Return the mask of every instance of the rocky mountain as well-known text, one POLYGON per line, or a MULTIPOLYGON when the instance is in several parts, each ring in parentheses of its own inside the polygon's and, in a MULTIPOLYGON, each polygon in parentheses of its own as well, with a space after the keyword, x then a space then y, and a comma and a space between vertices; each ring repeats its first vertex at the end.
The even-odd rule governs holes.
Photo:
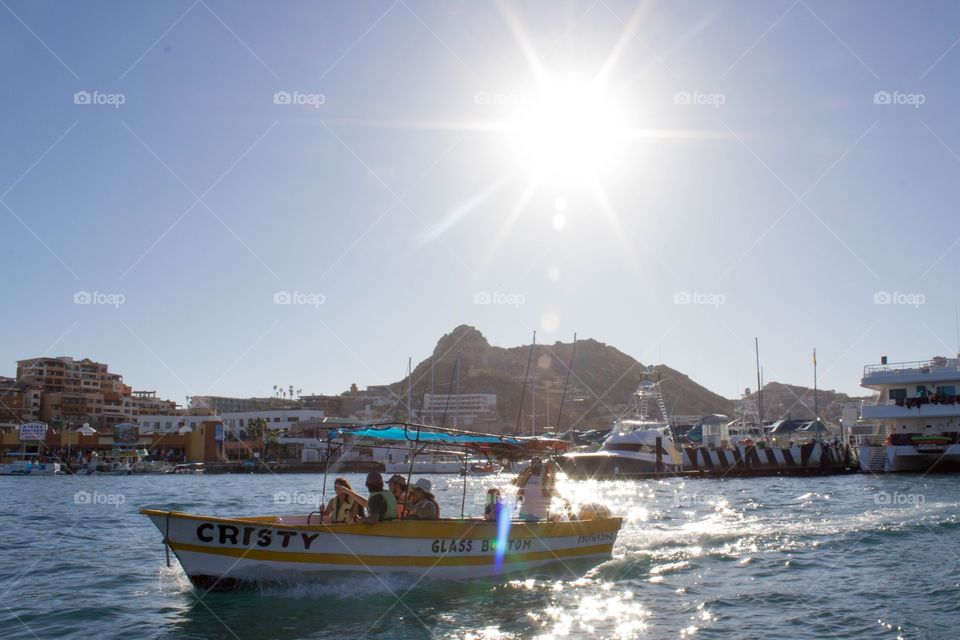
MULTIPOLYGON (((512 431, 517 428, 521 401, 523 395, 523 416, 519 422, 521 433, 529 434, 535 428, 537 433, 555 428, 573 351, 573 343, 537 344, 526 392, 522 389, 532 346, 526 345, 506 348, 494 346, 475 327, 460 325, 439 340, 431 356, 415 366, 412 377, 413 406, 419 406, 425 393, 457 393, 455 366, 459 354, 460 362, 459 393, 497 393, 498 419, 485 425, 484 429, 512 431)), ((592 339, 578 340, 559 425, 559 429, 606 427, 616 418, 632 412, 632 397, 641 380, 651 378, 646 365, 613 347, 592 339)), ((671 414, 700 415, 714 412, 732 414, 734 403, 696 383, 682 373, 664 365, 658 365, 655 370, 660 377, 667 407, 671 414)), ((407 379, 389 385, 398 396, 406 395, 407 379)))
MULTIPOLYGON (((842 405, 848 403, 871 399, 871 396, 852 396, 832 390, 818 389, 816 395, 816 406, 814 402, 814 389, 806 387, 775 382, 771 382, 763 385, 763 412, 765 420, 774 420, 782 418, 792 418, 796 419, 813 418, 815 406, 821 418, 831 422, 837 422, 841 415, 842 405)), ((754 392, 747 397, 756 404, 758 398, 758 394, 754 392)))

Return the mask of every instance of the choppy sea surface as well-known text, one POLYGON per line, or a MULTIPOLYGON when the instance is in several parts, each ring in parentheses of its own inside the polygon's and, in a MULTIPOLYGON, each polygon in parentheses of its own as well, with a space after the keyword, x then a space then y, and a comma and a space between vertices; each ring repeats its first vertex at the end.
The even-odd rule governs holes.
MULTIPOLYGON (((601 500, 627 518, 609 562, 575 573, 564 567, 538 577, 499 583, 413 581, 388 575, 353 574, 320 583, 265 586, 244 592, 206 593, 193 589, 176 562, 167 569, 160 533, 137 509, 153 507, 219 515, 242 515, 307 512, 318 502, 322 475, 165 476, 0 478, 0 638, 163 638, 286 639, 323 638, 960 638, 960 476, 838 476, 817 478, 693 479, 567 482, 564 489, 577 500, 601 500)), ((458 476, 432 476, 444 514, 459 514, 463 484, 458 476)), ((481 514, 483 493, 491 485, 509 488, 509 477, 495 476, 468 479, 466 514, 481 514)), ((354 487, 363 487, 363 477, 350 475, 354 487)))

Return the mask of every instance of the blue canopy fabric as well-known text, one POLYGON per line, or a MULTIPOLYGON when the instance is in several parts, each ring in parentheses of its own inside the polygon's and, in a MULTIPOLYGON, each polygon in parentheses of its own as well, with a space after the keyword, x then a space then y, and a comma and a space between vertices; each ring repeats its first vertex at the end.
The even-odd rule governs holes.
MULTIPOLYGON (((420 430, 419 435, 419 442, 456 445, 481 444, 508 444, 519 445, 523 442, 519 439, 501 436, 452 433, 424 430, 420 430)), ((388 427, 375 427, 350 430, 346 429, 333 432, 331 436, 348 435, 356 437, 408 442, 418 442, 418 430, 413 427, 407 428, 396 426, 388 427)))

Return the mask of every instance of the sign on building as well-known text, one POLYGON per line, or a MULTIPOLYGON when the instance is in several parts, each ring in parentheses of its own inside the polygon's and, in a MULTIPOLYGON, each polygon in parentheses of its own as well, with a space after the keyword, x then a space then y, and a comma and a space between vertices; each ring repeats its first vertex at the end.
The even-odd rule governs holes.
POLYGON ((119 423, 114 425, 113 434, 114 443, 137 443, 139 435, 138 425, 131 423, 119 423))
POLYGON ((46 423, 38 422, 32 422, 30 423, 25 423, 20 425, 19 430, 19 437, 20 441, 43 441, 45 438, 47 427, 46 423))

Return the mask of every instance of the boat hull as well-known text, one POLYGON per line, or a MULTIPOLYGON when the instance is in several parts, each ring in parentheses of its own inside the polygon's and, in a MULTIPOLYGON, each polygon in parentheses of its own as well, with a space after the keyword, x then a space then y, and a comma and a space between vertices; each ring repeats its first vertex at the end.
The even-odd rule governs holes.
POLYGON ((497 523, 480 520, 394 521, 373 525, 357 524, 321 525, 308 523, 308 516, 268 516, 244 518, 221 518, 163 511, 145 510, 194 585, 201 589, 229 589, 256 582, 311 580, 342 572, 397 573, 426 578, 455 580, 498 577, 558 565, 563 569, 598 563, 609 558, 623 519, 609 518, 585 521, 532 523, 512 522, 506 536, 498 537, 497 523))
POLYGON ((911 445, 887 445, 861 446, 860 451, 861 467, 863 471, 872 472, 880 471, 889 472, 960 472, 960 445, 950 444, 951 445, 919 447, 911 445))
POLYGON ((680 466, 672 463, 672 459, 668 456, 663 456, 659 468, 654 455, 628 455, 616 452, 601 451, 591 453, 577 453, 561 456, 558 460, 561 467, 566 474, 573 478, 595 478, 616 477, 651 474, 658 472, 677 472, 681 470, 680 466))

